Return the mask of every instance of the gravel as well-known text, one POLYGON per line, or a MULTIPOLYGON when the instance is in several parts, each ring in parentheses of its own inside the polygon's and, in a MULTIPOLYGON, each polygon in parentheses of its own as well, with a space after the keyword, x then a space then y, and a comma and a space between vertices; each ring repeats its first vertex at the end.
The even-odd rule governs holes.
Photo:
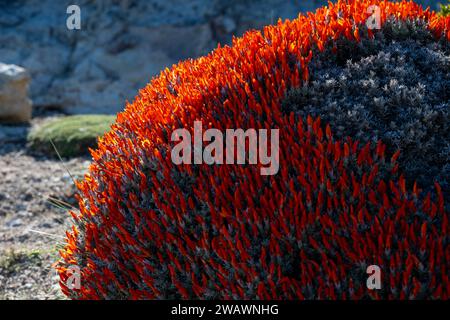
MULTIPOLYGON (((64 298, 59 289, 58 278, 51 265, 58 259, 58 249, 63 243, 63 238, 66 230, 70 224, 70 216, 67 211, 51 203, 50 198, 55 198, 74 205, 75 187, 66 167, 74 177, 80 177, 85 171, 89 164, 89 158, 75 158, 61 162, 60 160, 31 154, 26 145, 26 134, 31 126, 10 126, 0 125, 0 299, 55 299, 64 298)), ((43 119, 33 119, 31 127, 43 119)))

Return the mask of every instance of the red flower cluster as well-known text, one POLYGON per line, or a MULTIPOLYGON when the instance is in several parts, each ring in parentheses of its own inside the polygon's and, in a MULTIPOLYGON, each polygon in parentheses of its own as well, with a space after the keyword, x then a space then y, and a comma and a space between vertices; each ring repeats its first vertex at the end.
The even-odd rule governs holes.
POLYGON ((398 170, 397 153, 390 159, 385 159, 383 144, 361 146, 350 138, 344 141, 334 139, 330 127, 311 117, 303 120, 281 112, 280 104, 288 88, 299 86, 308 79, 308 64, 315 51, 330 47, 341 37, 358 41, 362 37, 373 37, 373 32, 358 28, 368 19, 367 7, 374 4, 380 7, 382 25, 388 18, 424 20, 436 37, 450 39, 450 19, 422 9, 414 2, 360 1, 339 1, 293 20, 266 27, 262 32, 251 31, 233 41, 233 46, 218 48, 207 56, 183 62, 165 70, 140 92, 139 96, 118 117, 110 132, 100 139, 98 149, 92 152, 94 161, 87 176, 79 184, 79 213, 72 212, 76 224, 67 235, 67 243, 58 266, 63 293, 73 298, 222 298, 296 299, 423 298, 448 298, 450 294, 449 267, 449 223, 440 186, 436 184, 436 194, 423 196, 415 185, 410 191, 398 170), (192 129, 195 120, 200 120, 210 128, 259 128, 280 130, 280 172, 273 176, 261 176, 258 166, 226 165, 173 165, 170 156, 170 133, 179 128, 192 129), (383 290, 367 290, 365 268, 373 263, 381 267, 383 290), (81 270, 81 288, 69 290, 67 269, 76 264, 81 270))

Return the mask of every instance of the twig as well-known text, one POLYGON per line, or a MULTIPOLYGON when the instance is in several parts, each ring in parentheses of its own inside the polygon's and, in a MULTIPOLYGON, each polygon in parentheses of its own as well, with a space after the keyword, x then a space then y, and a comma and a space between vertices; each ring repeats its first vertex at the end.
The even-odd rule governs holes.
POLYGON ((55 151, 58 157, 61 162, 62 167, 65 169, 71 178, 75 186, 76 184, 76 182, 73 176, 65 165, 64 162, 51 138, 49 138, 49 140, 55 151))

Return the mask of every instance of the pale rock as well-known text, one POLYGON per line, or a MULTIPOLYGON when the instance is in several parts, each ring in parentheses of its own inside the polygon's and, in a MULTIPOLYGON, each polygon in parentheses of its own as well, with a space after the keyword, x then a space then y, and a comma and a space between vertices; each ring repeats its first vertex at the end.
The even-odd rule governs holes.
POLYGON ((31 101, 28 97, 28 90, 30 79, 29 73, 24 68, 14 65, 0 63, 0 121, 5 122, 25 122, 31 119, 32 105, 31 101))
POLYGON ((20 218, 14 218, 6 222, 6 226, 10 228, 14 228, 19 227, 23 225, 23 220, 20 218))

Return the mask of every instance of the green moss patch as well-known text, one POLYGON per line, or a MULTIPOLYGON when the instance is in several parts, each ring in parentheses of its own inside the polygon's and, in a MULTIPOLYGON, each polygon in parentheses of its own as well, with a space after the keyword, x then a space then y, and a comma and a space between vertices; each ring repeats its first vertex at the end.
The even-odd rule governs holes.
POLYGON ((32 251, 28 252, 22 251, 16 251, 10 248, 9 252, 2 252, 0 256, 0 274, 11 274, 16 272, 20 272, 26 265, 31 264, 41 266, 42 258, 39 251, 32 251))
POLYGON ((104 115, 77 115, 75 116, 70 116, 49 120, 37 126, 30 131, 27 140, 31 149, 40 153, 51 156, 57 155, 51 142, 53 142, 61 157, 70 157, 88 155, 89 153, 88 148, 96 147, 97 138, 109 130, 111 125, 115 120, 116 116, 104 115))
POLYGON ((444 16, 446 16, 450 15, 450 2, 449 0, 447 5, 440 4, 440 9, 439 13, 444 16))

